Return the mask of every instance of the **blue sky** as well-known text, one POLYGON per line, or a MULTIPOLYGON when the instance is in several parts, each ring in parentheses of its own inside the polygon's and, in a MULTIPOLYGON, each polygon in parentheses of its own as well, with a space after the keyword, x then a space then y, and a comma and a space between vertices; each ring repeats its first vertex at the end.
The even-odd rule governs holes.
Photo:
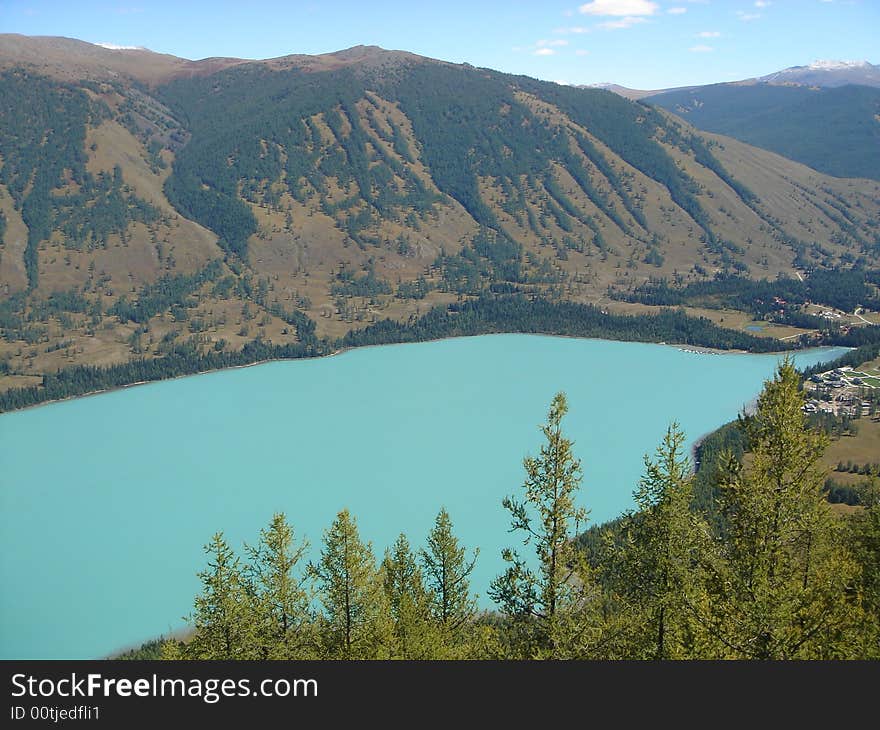
POLYGON ((451 0, 431 1, 365 0, 354 2, 183 0, 0 0, 0 31, 36 35, 62 35, 95 42, 140 46, 193 59, 215 56, 264 58, 296 53, 324 53, 364 43, 551 80, 578 84, 611 81, 635 88, 659 88, 748 78, 820 59, 880 61, 880 0, 593 0, 579 3, 554 0, 509 1, 451 0))

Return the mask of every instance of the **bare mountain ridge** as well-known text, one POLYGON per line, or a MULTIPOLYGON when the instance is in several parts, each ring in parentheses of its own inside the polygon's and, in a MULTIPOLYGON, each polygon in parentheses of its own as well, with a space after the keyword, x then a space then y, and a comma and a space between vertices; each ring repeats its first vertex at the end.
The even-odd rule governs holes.
POLYGON ((405 62, 420 62, 428 59, 403 51, 389 51, 376 46, 359 45, 348 49, 319 55, 291 54, 280 57, 260 60, 229 57, 213 57, 197 60, 191 60, 146 49, 114 49, 72 38, 48 36, 34 37, 12 34, 0 34, 0 68, 26 67, 65 81, 89 80, 96 81, 112 81, 122 79, 131 79, 151 86, 166 83, 176 78, 209 75, 237 66, 248 64, 260 64, 275 69, 299 69, 309 71, 328 71, 348 66, 373 67, 390 67, 405 62))

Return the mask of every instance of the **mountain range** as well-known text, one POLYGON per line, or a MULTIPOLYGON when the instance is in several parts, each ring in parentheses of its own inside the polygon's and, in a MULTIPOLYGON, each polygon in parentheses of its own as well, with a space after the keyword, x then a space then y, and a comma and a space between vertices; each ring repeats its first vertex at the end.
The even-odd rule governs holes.
MULTIPOLYGON (((850 61, 818 60, 808 65, 791 67, 762 76, 726 83, 737 86, 758 84, 783 85, 800 85, 827 88, 849 85, 859 85, 880 87, 880 67, 867 61, 850 61)), ((671 92, 680 92, 703 88, 699 86, 689 86, 650 90, 633 89, 611 82, 579 86, 581 88, 600 88, 612 91, 627 98, 636 100, 671 92)))
POLYGON ((649 91, 631 89, 613 84, 597 85, 627 98, 660 106, 682 117, 701 130, 727 135, 803 163, 822 172, 840 177, 866 177, 880 180, 880 67, 865 61, 817 61, 809 65, 792 67, 754 79, 701 86, 649 91))
POLYGON ((818 60, 808 65, 791 67, 760 77, 759 82, 775 84, 796 84, 829 88, 847 85, 862 85, 880 88, 880 66, 872 64, 867 61, 848 61, 818 60))
POLYGON ((876 266, 880 257, 880 184, 873 180, 836 178, 730 137, 704 132, 659 106, 633 102, 607 90, 576 88, 364 45, 321 56, 294 55, 261 61, 221 57, 192 61, 141 49, 112 49, 71 39, 2 35, 0 44, 0 386, 37 385, 45 373, 76 364, 101 365, 161 357, 182 344, 206 352, 234 352, 256 340, 285 346, 309 336, 338 337, 382 319, 407 321, 435 306, 484 295, 509 293, 620 308, 617 297, 659 277, 680 285, 727 275, 767 279, 842 266, 876 266))

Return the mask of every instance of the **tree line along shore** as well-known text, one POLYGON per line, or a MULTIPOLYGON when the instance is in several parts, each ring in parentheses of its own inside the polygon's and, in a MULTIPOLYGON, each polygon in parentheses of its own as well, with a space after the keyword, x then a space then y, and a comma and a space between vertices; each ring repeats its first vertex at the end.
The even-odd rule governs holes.
POLYGON ((48 402, 149 382, 274 360, 325 356, 351 347, 428 341, 452 337, 499 333, 528 333, 645 342, 662 342, 724 350, 739 350, 758 353, 790 351, 804 346, 839 345, 855 348, 852 352, 827 366, 856 365, 880 355, 880 327, 863 327, 844 333, 830 333, 825 337, 783 341, 754 335, 718 326, 707 319, 689 316, 680 310, 670 308, 655 314, 625 315, 610 313, 597 306, 514 295, 487 295, 471 300, 433 308, 420 317, 404 322, 382 320, 359 330, 353 330, 335 341, 317 337, 314 330, 298 320, 309 318, 297 313, 298 342, 279 345, 256 338, 238 350, 204 349, 190 342, 174 345, 162 357, 140 358, 114 365, 75 365, 44 374, 40 385, 12 388, 0 392, 0 412, 16 410, 48 402))

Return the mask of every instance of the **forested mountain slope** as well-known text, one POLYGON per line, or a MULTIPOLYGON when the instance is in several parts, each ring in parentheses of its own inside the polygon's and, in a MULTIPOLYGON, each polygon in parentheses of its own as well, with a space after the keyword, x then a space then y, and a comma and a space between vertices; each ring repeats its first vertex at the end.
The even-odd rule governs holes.
POLYGON ((828 174, 843 177, 862 177, 880 179, 880 88, 850 85, 833 88, 817 88, 799 85, 775 85, 761 83, 751 85, 721 84, 659 94, 645 100, 679 115, 700 129, 731 136, 743 141, 778 153, 828 174))
POLYGON ((599 89, 579 89, 364 46, 318 57, 292 56, 259 63, 224 58, 193 62, 143 51, 111 51, 75 41, 1 36, 0 46, 0 387, 39 385, 43 374, 74 365, 108 365, 184 352, 234 363, 242 347, 307 347, 386 318, 406 322, 439 305, 476 297, 518 295, 606 306, 654 278, 682 285, 723 275, 768 279, 840 267, 876 268, 880 252, 880 183, 833 178, 728 138, 704 135, 664 112, 599 89))

